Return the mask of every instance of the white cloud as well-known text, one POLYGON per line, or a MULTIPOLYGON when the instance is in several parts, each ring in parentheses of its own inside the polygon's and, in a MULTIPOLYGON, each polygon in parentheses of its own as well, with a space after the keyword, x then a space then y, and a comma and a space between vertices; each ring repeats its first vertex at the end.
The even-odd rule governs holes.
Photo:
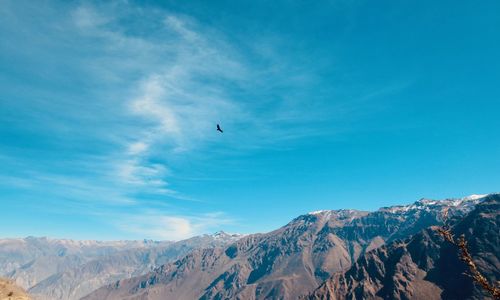
POLYGON ((174 31, 178 33, 181 37, 190 42, 194 42, 200 39, 200 36, 195 32, 187 28, 184 21, 183 21, 179 18, 173 15, 170 15, 166 17, 164 22, 167 27, 174 30, 174 31))
POLYGON ((120 220, 116 220, 117 225, 123 230, 148 238, 160 240, 179 240, 202 234, 219 230, 221 226, 233 223, 233 221, 220 212, 206 214, 194 216, 170 215, 166 215, 159 212, 147 212, 137 215, 132 215, 120 216, 120 220))
POLYGON ((160 132, 170 135, 171 138, 176 138, 181 133, 176 114, 167 106, 161 103, 161 100, 165 93, 164 87, 162 85, 160 76, 152 76, 141 85, 141 95, 137 98, 131 101, 131 109, 133 113, 140 115, 160 125, 157 127, 160 132))
POLYGON ((120 164, 117 173, 121 180, 128 184, 143 186, 152 185, 150 186, 160 187, 168 185, 163 179, 167 174, 167 169, 164 165, 158 164, 146 164, 142 163, 138 160, 131 159, 133 160, 124 161, 120 164))
POLYGON ((133 155, 138 155, 142 154, 148 150, 149 146, 147 143, 141 141, 137 142, 134 142, 128 145, 128 154, 133 155))
MULTIPOLYGON (((313 123, 319 115, 333 115, 330 111, 304 104, 312 99, 292 94, 315 79, 305 67, 283 55, 282 49, 264 40, 252 39, 253 47, 272 49, 266 57, 253 50, 239 54, 240 46, 229 43, 223 34, 188 17, 146 7, 136 7, 126 1, 88 3, 61 17, 60 12, 67 8, 55 9, 49 5, 42 7, 23 2, 30 10, 23 6, 9 17, 20 19, 5 28, 16 28, 11 36, 27 42, 21 50, 30 50, 30 60, 35 54, 48 59, 40 59, 38 67, 48 81, 57 82, 68 74, 74 76, 74 83, 82 82, 81 88, 71 85, 84 96, 68 97, 69 89, 52 89, 50 93, 32 98, 39 102, 22 103, 22 108, 29 112, 24 119, 15 117, 20 126, 57 124, 57 140, 61 140, 60 148, 69 151, 86 147, 82 152, 72 152, 67 161, 63 161, 61 156, 47 155, 44 162, 30 160, 18 170, 37 168, 49 176, 23 174, 9 176, 16 185, 38 186, 43 193, 79 201, 93 201, 90 210, 96 210, 100 207, 134 205, 141 207, 142 203, 163 197, 159 205, 178 205, 170 199, 196 200, 178 190, 171 178, 176 175, 174 166, 168 164, 180 157, 187 160, 198 155, 211 155, 214 151, 234 153, 277 145, 280 141, 311 136, 319 130, 313 123), (215 124, 221 122, 224 128, 223 147, 209 147, 222 140, 215 132, 215 124), (44 17, 23 20, 23 16, 36 14, 44 17), (248 63, 246 54, 256 55, 252 64, 248 63), (127 18, 134 18, 132 28, 127 18), (74 138, 86 135, 85 141, 74 138), (37 39, 34 43, 27 36, 37 39)), ((149 216, 156 221, 151 224, 143 218, 130 218, 130 229, 157 236, 187 236, 221 224, 221 215, 213 214, 187 217, 157 212, 149 216)), ((182 174, 186 177, 203 178, 205 174, 201 171, 196 174, 182 174)), ((335 115, 347 115, 336 110, 335 115)))
POLYGON ((80 6, 73 12, 72 16, 76 25, 80 28, 85 29, 91 29, 105 24, 111 21, 109 18, 102 14, 97 13, 94 9, 88 6, 80 6))

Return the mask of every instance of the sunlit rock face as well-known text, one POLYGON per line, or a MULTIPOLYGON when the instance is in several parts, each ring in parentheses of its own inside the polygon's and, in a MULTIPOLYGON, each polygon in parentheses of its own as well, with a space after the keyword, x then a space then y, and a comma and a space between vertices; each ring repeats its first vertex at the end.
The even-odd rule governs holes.
POLYGON ((11 280, 3 278, 0 278, 0 299, 15 300, 31 300, 31 298, 23 289, 18 286, 11 280))

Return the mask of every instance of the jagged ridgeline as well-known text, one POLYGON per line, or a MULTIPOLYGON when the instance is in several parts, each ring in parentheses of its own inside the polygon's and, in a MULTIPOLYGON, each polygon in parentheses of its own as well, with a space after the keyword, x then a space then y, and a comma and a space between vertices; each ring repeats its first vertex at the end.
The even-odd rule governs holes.
POLYGON ((499 193, 486 196, 475 195, 461 199, 437 200, 422 199, 412 204, 382 208, 374 212, 351 210, 327 210, 313 212, 297 217, 283 227, 268 233, 243 236, 221 232, 211 235, 205 235, 178 242, 154 241, 149 240, 108 242, 60 240, 34 237, 0 240, 0 276, 6 277, 37 299, 217 299, 299 299, 488 299, 489 295, 467 276, 467 266, 459 259, 457 247, 445 241, 438 231, 446 214, 452 233, 457 237, 464 233, 476 266, 490 283, 495 284, 500 274, 498 223, 499 193))
POLYGON ((265 234, 248 235, 224 247, 196 249, 174 262, 165 264, 142 276, 120 280, 103 287, 88 295, 83 299, 296 299, 300 298, 327 299, 482 299, 489 297, 463 273, 467 271, 466 267, 458 257, 457 249, 448 243, 437 233, 436 228, 442 225, 445 212, 454 223, 456 234, 464 233, 470 241, 471 251, 480 269, 492 283, 498 280, 500 272, 498 226, 498 194, 439 201, 423 199, 411 205, 383 208, 373 213, 353 210, 319 211, 297 217, 284 227, 265 234))

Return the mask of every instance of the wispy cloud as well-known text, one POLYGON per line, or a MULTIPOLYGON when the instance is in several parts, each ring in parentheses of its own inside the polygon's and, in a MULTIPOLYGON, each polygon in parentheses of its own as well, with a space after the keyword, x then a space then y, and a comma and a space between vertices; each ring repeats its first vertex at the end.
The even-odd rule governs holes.
POLYGON ((125 231, 131 232, 139 236, 143 236, 149 238, 171 240, 179 240, 209 232, 213 232, 226 225, 234 223, 234 221, 221 212, 197 215, 198 216, 174 215, 167 215, 156 212, 147 211, 137 215, 124 215, 119 218, 114 220, 115 224, 121 229, 125 231))
MULTIPOLYGON (((219 156, 244 154, 273 147, 283 147, 283 142, 332 132, 332 128, 316 125, 327 119, 341 118, 358 108, 334 105, 335 115, 324 105, 330 98, 315 102, 303 96, 304 90, 315 88, 313 84, 318 78, 313 67, 284 59, 274 42, 254 43, 248 50, 233 42, 222 32, 203 24, 191 17, 155 7, 139 7, 127 1, 97 2, 80 2, 76 4, 64 4, 48 1, 44 9, 28 2, 6 1, 0 16, 0 28, 14 41, 24 46, 14 50, 2 43, 2 49, 23 58, 39 57, 30 67, 30 73, 45 84, 45 88, 34 85, 32 95, 20 87, 0 105, 17 112, 15 119, 6 114, 9 123, 22 131, 40 133, 36 139, 51 141, 46 145, 36 145, 29 149, 7 149, 5 156, 16 172, 0 174, 13 184, 58 199, 73 199, 63 204, 88 203, 79 213, 90 213, 113 206, 119 209, 132 205, 139 215, 127 216, 127 222, 112 222, 122 229, 156 238, 177 239, 228 224, 230 218, 220 213, 197 213, 174 213, 180 202, 200 201, 171 182, 178 176, 174 164, 181 158, 187 161, 200 156, 219 156), (221 140, 215 131, 215 123, 221 123, 225 129, 223 147, 215 147, 221 140), (40 159, 31 159, 32 152, 38 152, 40 159), (16 100, 25 93, 24 102, 16 100), (38 16, 27 19, 24 14, 38 16)), ((202 170, 192 174, 183 174, 186 178, 206 180, 202 170)))
MULTIPOLYGON (((84 48, 74 48, 82 54, 67 62, 80 73, 88 75, 102 87, 102 92, 92 94, 96 99, 82 109, 67 107, 63 100, 53 96, 51 102, 40 100, 39 105, 55 119, 63 117, 77 126, 80 134, 88 129, 90 139, 100 138, 103 142, 92 156, 79 155, 63 162, 64 168, 54 167, 58 162, 49 159, 35 164, 29 159, 17 158, 19 166, 17 174, 3 175, 12 187, 27 189, 33 193, 47 193, 56 201, 69 198, 75 200, 61 203, 60 208, 70 209, 72 205, 81 213, 93 214, 100 209, 110 212, 112 206, 135 206, 143 215, 128 216, 124 224, 115 224, 132 232, 155 238, 176 239, 200 233, 226 223, 227 218, 210 214, 178 215, 172 213, 171 207, 147 199, 152 195, 167 199, 198 201, 169 184, 168 178, 174 176, 166 161, 173 155, 188 154, 203 148, 213 137, 207 134, 222 117, 242 112, 241 107, 227 95, 223 86, 225 80, 240 79, 245 67, 229 56, 232 50, 219 35, 212 32, 209 39, 196 21, 184 16, 178 16, 166 11, 138 8, 122 1, 99 5, 88 3, 75 7, 54 5, 39 13, 51 22, 41 25, 48 27, 47 38, 59 44, 50 45, 58 51, 64 47, 73 48, 73 44, 63 44, 64 39, 75 41, 84 48), (135 33, 127 28, 125 19, 144 20, 135 33), (140 34, 140 26, 158 25, 154 36, 140 34), (88 127, 94 121, 102 122, 105 118, 113 121, 101 129, 88 127), (128 87, 117 93, 113 85, 128 87), (90 123, 81 123, 84 115, 90 123), (60 12, 67 14, 67 18, 61 18, 60 12), (145 212, 143 205, 147 205, 149 211, 145 212), (213 81, 207 85, 206 79, 213 81)), ((16 13, 9 10, 34 9, 28 5, 9 3, 8 12, 12 22, 18 22, 16 13)), ((33 24, 23 24, 25 31, 33 30, 37 25, 35 20, 33 24)), ((50 124, 45 119, 39 123, 50 124)), ((64 127, 52 127, 64 131, 64 127)))

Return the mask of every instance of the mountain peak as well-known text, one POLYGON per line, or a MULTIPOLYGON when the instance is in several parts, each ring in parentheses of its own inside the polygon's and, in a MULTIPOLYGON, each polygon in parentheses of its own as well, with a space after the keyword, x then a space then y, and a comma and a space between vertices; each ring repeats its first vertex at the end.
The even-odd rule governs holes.
POLYGON ((340 209, 336 210, 319 210, 310 212, 305 215, 321 215, 328 216, 341 217, 345 217, 361 213, 363 212, 358 210, 352 209, 340 209))
POLYGON ((331 211, 329 210, 316 210, 318 211, 313 211, 308 213, 308 215, 317 215, 326 213, 331 211))
POLYGON ((222 230, 218 231, 216 231, 216 232, 210 235, 212 237, 216 239, 237 239, 244 236, 244 235, 237 233, 228 233, 222 230))
POLYGON ((422 198, 409 205, 399 205, 381 208, 379 211, 384 211, 394 213, 405 213, 414 211, 419 210, 428 210, 434 207, 453 207, 462 208, 468 211, 469 210, 473 209, 474 206, 479 203, 485 198, 492 194, 479 195, 481 194, 474 194, 469 196, 461 198, 450 198, 442 200, 438 200, 426 198, 422 198))
POLYGON ((487 197, 487 196, 491 194, 474 194, 467 196, 461 199, 464 200, 476 200, 487 197))

